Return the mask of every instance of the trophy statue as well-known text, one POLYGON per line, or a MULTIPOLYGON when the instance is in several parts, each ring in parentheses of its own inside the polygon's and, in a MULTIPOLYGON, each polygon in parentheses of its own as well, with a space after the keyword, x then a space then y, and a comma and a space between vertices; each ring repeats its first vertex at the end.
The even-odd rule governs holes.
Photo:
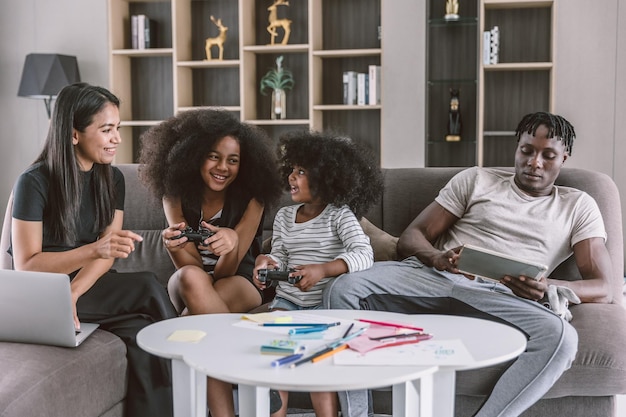
POLYGON ((268 7, 269 15, 268 19, 270 24, 266 27, 271 36, 271 40, 270 45, 274 45, 277 34, 277 28, 282 27, 284 31, 284 35, 281 44, 286 45, 288 41, 290 33, 290 26, 292 21, 288 19, 278 19, 277 14, 277 7, 281 5, 284 6, 289 6, 289 2, 285 0, 275 0, 273 4, 268 7))
POLYGON ((219 50, 219 60, 223 60, 223 55, 224 43, 226 39, 226 33, 229 28, 222 24, 221 18, 216 20, 211 14, 210 18, 213 23, 217 26, 220 32, 218 36, 206 39, 205 46, 206 60, 212 60, 211 47, 213 46, 217 46, 219 50))
POLYGON ((459 90, 451 88, 450 91, 450 104, 448 126, 447 131, 448 133, 445 138, 447 142, 457 142, 461 140, 461 118, 460 111, 459 90))
POLYGON ((446 13, 444 17, 445 21, 451 21, 458 20, 460 16, 459 15, 458 13, 459 9, 459 5, 458 0, 446 0, 446 13))

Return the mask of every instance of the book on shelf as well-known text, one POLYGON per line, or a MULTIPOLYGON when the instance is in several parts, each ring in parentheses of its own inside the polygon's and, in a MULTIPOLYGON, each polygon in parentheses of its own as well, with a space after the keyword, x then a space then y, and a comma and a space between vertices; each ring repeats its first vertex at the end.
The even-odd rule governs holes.
POLYGON ((357 103, 357 71, 347 71, 343 73, 343 103, 347 105, 353 105, 357 103))
POLYGON ((138 15, 132 15, 131 18, 131 45, 132 49, 138 49, 138 15))
POLYGON ((364 73, 357 73, 357 105, 366 105, 369 101, 368 97, 369 93, 368 78, 368 74, 364 73))
POLYGON ((486 65, 485 66, 490 64, 491 42, 491 32, 488 30, 483 32, 483 46, 482 57, 483 65, 486 65))
POLYGON ((490 32, 490 64, 498 64, 499 58, 498 59, 499 51, 499 26, 494 26, 490 32))
MULTIPOLYGON (((136 16, 137 20, 136 39, 137 37, 136 43, 137 47, 134 49, 146 49, 155 46, 155 21, 143 14, 141 14, 136 16)), ((135 35, 133 31, 133 45, 135 45, 135 35)), ((131 20, 132 23, 132 17, 131 20)))
POLYGON ((372 105, 376 105, 381 104, 381 65, 369 65, 368 70, 369 95, 367 104, 372 105))

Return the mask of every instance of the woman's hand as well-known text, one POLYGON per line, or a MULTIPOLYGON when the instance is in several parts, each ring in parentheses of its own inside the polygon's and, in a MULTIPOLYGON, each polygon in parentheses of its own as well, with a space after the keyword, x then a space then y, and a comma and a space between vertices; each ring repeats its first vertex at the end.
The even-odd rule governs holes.
POLYGON ((203 221, 201 225, 207 229, 214 233, 198 246, 202 249, 207 249, 218 256, 222 256, 233 251, 233 249, 237 248, 239 243, 239 238, 237 233, 234 229, 226 228, 221 228, 207 223, 203 221))
POLYGON ((115 230, 106 234, 93 243, 98 258, 106 259, 119 258, 127 258, 135 249, 135 242, 140 242, 144 240, 140 235, 128 230, 115 230))

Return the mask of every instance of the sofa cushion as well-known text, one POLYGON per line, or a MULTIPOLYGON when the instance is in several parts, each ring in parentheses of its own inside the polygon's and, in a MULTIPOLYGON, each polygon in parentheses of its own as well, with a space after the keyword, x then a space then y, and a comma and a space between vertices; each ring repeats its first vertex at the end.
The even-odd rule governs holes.
POLYGON ((0 394, 0 414, 4 417, 44 416, 98 416, 108 411, 120 409, 119 405, 125 397, 127 364, 125 344, 116 336, 103 330, 97 330, 78 348, 65 348, 32 344, 0 343, 0 394))
MULTIPOLYGON (((557 398, 567 396, 602 396, 626 393, 626 358, 623 353, 626 342, 626 309, 620 305, 587 303, 570 306, 573 316, 571 323, 577 330, 579 337, 579 343, 577 355, 570 369, 566 371, 543 398, 557 398)), ((457 395, 486 396, 491 392, 495 383, 504 370, 508 367, 508 363, 485 368, 457 373, 457 395)))
POLYGON ((370 222, 367 218, 363 217, 360 222, 364 232, 370 238, 370 242, 373 249, 375 261, 382 261, 397 260, 397 243, 399 238, 395 237, 380 229, 370 222))
POLYGON ((135 251, 126 259, 120 258, 115 261, 113 268, 120 272, 151 271, 155 273, 159 282, 165 286, 171 275, 175 272, 175 268, 162 242, 161 229, 157 230, 142 230, 132 229, 132 231, 142 236, 143 241, 135 245, 135 251))
POLYGON ((626 344, 626 310, 622 305, 587 303, 569 306, 573 316, 571 323, 578 331, 579 339, 578 353, 570 369, 564 373, 547 394, 546 398, 560 397, 569 395, 580 396, 597 396, 621 394, 626 393, 626 358, 624 354, 624 348, 626 344))

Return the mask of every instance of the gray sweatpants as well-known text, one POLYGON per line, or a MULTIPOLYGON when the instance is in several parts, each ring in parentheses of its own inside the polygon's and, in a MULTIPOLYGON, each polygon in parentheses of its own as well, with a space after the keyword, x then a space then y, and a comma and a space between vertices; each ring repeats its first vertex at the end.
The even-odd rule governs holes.
MULTIPOLYGON (((451 274, 423 266, 414 256, 399 262, 376 262, 372 268, 360 272, 345 274, 331 281, 325 289, 323 301, 324 308, 339 309, 365 309, 411 313, 437 313, 473 316, 507 323, 525 333, 528 337, 527 348, 505 372, 495 386, 491 394, 475 416, 480 417, 494 417, 517 416, 540 399, 571 364, 577 351, 578 337, 573 327, 546 308, 535 302, 515 296, 506 286, 497 283, 468 279, 462 275, 451 274)), ((339 394, 343 416, 364 417, 368 415, 368 393, 364 391, 350 391, 339 394)))

